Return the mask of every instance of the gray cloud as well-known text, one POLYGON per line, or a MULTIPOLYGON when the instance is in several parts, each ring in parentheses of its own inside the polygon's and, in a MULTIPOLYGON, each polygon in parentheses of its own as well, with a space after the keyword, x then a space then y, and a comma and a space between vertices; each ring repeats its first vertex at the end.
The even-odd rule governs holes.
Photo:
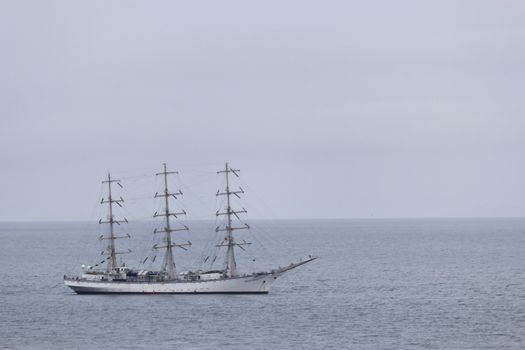
MULTIPOLYGON (((212 172, 226 160, 243 169, 244 179, 271 212, 252 215, 277 217, 520 216, 525 212, 523 179, 525 175, 523 160, 525 123, 523 101, 525 74, 525 5, 520 1, 380 1, 364 2, 330 1, 245 2, 103 1, 5 1, 0 3, 0 160, 2 165, 0 220, 50 220, 87 218, 99 189, 99 180, 109 168, 118 175, 157 171, 163 161, 186 172, 190 184, 203 170, 212 172)), ((206 209, 194 208, 199 217, 205 217, 206 209)))

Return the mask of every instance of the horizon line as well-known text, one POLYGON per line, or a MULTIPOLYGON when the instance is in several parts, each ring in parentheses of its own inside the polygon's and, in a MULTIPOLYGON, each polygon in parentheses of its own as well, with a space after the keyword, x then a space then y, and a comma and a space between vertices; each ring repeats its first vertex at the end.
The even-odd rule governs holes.
MULTIPOLYGON (((455 219, 459 220, 472 219, 484 219, 488 220, 499 219, 525 219, 525 216, 437 216, 433 217, 429 216, 414 217, 405 217, 347 217, 345 218, 341 217, 323 218, 325 217, 305 218, 254 218, 247 221, 325 221, 332 220, 336 221, 353 220, 446 220, 455 219)), ((80 219, 68 219, 66 220, 0 220, 0 224, 15 223, 13 224, 34 223, 90 223, 88 222, 97 223, 99 221, 80 219)), ((155 219, 150 219, 130 220, 131 223, 136 222, 146 222, 155 221, 155 219)), ((214 219, 190 219, 185 221, 214 221, 214 219)))

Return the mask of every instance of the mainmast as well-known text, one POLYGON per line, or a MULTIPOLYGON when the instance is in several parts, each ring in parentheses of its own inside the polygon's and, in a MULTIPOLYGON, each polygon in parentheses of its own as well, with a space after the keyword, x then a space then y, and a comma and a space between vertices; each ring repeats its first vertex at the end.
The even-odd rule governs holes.
POLYGON ((164 179, 164 191, 160 195, 157 191, 154 198, 164 197, 165 201, 164 213, 155 213, 154 217, 165 216, 165 227, 161 230, 154 230, 155 233, 165 233, 165 244, 157 245, 154 246, 155 249, 165 249, 165 256, 163 269, 167 274, 168 280, 174 280, 176 275, 174 258, 173 255, 173 247, 178 247, 186 250, 186 247, 191 246, 191 241, 183 244, 176 244, 172 242, 171 232, 188 230, 188 227, 184 225, 180 228, 175 229, 171 227, 170 218, 172 216, 176 218, 179 215, 184 215, 187 213, 183 210, 180 212, 170 212, 169 205, 169 196, 177 199, 176 195, 182 195, 181 191, 170 193, 168 189, 168 174, 178 174, 178 171, 168 171, 166 163, 163 163, 164 171, 155 175, 163 175, 164 179))
POLYGON ((107 265, 107 272, 114 272, 117 266, 116 254, 124 254, 127 252, 116 252, 115 245, 115 240, 122 238, 130 238, 129 234, 122 236, 115 236, 115 224, 120 226, 120 223, 128 223, 128 221, 124 216, 123 220, 116 220, 113 213, 113 204, 116 204, 121 207, 124 200, 121 196, 119 199, 113 199, 112 192, 112 184, 115 183, 122 188, 120 180, 111 178, 110 172, 107 174, 107 180, 101 181, 108 184, 108 199, 101 198, 101 204, 108 203, 108 216, 107 221, 99 220, 99 224, 109 224, 110 231, 108 236, 101 235, 98 240, 109 240, 108 248, 101 253, 109 255, 109 261, 107 265))
POLYGON ((244 192, 240 186, 238 191, 230 191, 229 174, 232 173, 239 178, 238 172, 241 170, 230 168, 228 163, 225 164, 225 169, 217 172, 217 174, 224 173, 226 181, 226 187, 225 192, 217 192, 217 196, 225 195, 227 200, 226 203, 226 211, 224 212, 217 211, 216 216, 222 215, 226 215, 227 219, 226 222, 226 226, 224 229, 216 228, 216 232, 222 231, 226 231, 226 236, 223 242, 217 246, 227 246, 226 261, 226 273, 228 277, 235 277, 237 274, 237 269, 234 251, 234 246, 238 246, 242 249, 244 249, 242 246, 252 244, 245 241, 235 242, 233 235, 234 230, 246 229, 250 228, 248 224, 243 224, 243 226, 235 227, 232 226, 232 215, 239 219, 238 213, 247 213, 246 209, 239 210, 237 211, 232 209, 231 204, 230 196, 233 195, 240 198, 239 194, 243 194, 244 192))

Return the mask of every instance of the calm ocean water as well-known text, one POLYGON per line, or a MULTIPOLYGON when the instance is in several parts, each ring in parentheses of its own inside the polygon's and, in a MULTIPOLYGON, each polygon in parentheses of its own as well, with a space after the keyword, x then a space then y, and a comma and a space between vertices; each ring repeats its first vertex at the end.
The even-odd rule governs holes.
MULTIPOLYGON (((0 348, 23 349, 314 349, 525 349, 525 219, 431 219, 425 220, 362 220, 262 221, 254 223, 253 244, 247 253, 238 252, 239 265, 256 269, 284 264, 310 254, 320 256, 318 260, 278 279, 269 295, 159 295, 147 296, 75 295, 63 285, 62 275, 79 272, 81 263, 92 264, 99 259, 98 227, 83 223, 0 223, 0 348)), ((195 249, 187 252, 176 251, 180 270, 198 265, 203 256, 203 248, 210 237, 210 223, 198 222, 193 224, 191 234, 195 249)), ((127 259, 132 266, 150 252, 151 236, 149 223, 131 225, 133 239, 126 243, 133 251, 127 259)))

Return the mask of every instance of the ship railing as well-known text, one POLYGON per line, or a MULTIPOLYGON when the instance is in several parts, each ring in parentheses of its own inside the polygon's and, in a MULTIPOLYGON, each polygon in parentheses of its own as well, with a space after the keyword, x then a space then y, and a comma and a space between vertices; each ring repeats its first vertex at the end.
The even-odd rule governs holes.
POLYGON ((78 280, 82 278, 80 276, 72 275, 66 275, 65 273, 64 278, 64 280, 78 280))
MULTIPOLYGON (((124 280, 128 282, 165 282, 166 280, 165 276, 161 275, 146 275, 142 276, 126 276, 126 278, 121 280, 124 280)), ((64 275, 64 280, 86 280, 86 279, 80 276, 76 275, 64 275)), ((108 281, 108 279, 95 279, 91 280, 90 278, 90 281, 108 281)), ((113 276, 115 277, 120 280, 121 279, 117 276, 113 276)), ((110 281, 113 279, 109 279, 110 281)))

